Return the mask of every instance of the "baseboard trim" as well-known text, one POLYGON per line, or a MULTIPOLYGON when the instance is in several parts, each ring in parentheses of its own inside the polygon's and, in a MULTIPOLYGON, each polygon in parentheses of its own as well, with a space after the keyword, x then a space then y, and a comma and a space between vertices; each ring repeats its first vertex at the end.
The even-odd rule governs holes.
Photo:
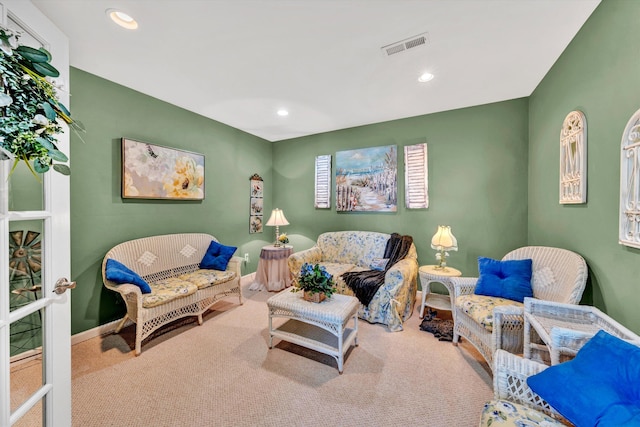
MULTIPOLYGON (((75 334, 71 336, 71 344, 72 346, 96 337, 108 335, 114 332, 120 320, 116 320, 85 331, 75 334)), ((42 351, 41 347, 24 352, 10 358, 10 363, 15 363, 32 359, 32 358, 40 356, 42 351)), ((250 285, 255 280, 255 273, 250 273, 241 277, 240 284, 242 286, 250 285)), ((134 323, 128 319, 124 326, 125 327, 134 323)))
MULTIPOLYGON (((99 326, 83 332, 76 334, 71 337, 71 344, 74 345, 96 337, 107 335, 114 332, 119 321, 117 320, 99 326)), ((249 274, 242 276, 240 282, 241 286, 245 286, 253 283, 255 277, 255 273, 249 273, 249 274)), ((127 320, 125 327, 130 325, 134 322, 127 320)))

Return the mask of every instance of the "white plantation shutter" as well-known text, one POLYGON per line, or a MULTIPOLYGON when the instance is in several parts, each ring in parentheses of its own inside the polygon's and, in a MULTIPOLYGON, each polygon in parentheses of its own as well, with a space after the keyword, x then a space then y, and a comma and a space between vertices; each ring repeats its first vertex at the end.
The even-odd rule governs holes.
POLYGON ((405 198, 406 208, 418 209, 421 208, 428 208, 428 172, 427 147, 426 143, 404 146, 405 172, 405 198))
POLYGON ((330 208, 331 169, 331 155, 322 155, 315 158, 315 208, 330 208))

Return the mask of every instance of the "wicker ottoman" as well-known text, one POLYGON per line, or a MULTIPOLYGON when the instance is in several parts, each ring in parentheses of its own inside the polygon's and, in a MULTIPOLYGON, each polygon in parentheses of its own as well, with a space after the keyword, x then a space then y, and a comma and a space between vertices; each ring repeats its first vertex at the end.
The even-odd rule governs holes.
POLYGON ((315 303, 303 300, 301 293, 293 293, 290 288, 285 290, 271 297, 266 301, 269 311, 269 347, 273 349, 273 336, 278 338, 334 357, 337 361, 339 374, 343 372, 344 355, 351 345, 357 346, 358 319, 357 314, 360 304, 357 298, 345 295, 335 294, 321 303, 315 303), (290 319, 277 328, 273 328, 273 320, 277 317, 290 319), (353 318, 353 328, 347 328, 347 324, 353 318))

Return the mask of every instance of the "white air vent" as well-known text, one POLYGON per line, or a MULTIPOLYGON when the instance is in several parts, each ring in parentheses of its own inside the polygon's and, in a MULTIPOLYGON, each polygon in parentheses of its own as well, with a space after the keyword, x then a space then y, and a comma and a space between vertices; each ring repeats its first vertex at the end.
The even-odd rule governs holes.
POLYGON ((397 42, 381 47, 382 52, 385 56, 389 56, 400 53, 407 50, 416 48, 422 46, 426 46, 429 41, 428 37, 428 33, 423 33, 416 36, 397 42))

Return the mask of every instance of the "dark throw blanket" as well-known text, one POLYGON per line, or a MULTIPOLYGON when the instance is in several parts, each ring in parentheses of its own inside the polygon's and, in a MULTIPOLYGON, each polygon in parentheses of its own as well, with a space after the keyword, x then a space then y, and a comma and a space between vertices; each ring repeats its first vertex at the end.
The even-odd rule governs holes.
POLYGON ((395 263, 405 258, 413 242, 412 236, 402 236, 397 233, 393 233, 387 242, 384 254, 384 258, 389 260, 384 270, 368 270, 357 272, 346 272, 341 275, 346 284, 354 293, 357 298, 363 305, 368 306, 374 296, 379 288, 383 284, 386 273, 395 263))

